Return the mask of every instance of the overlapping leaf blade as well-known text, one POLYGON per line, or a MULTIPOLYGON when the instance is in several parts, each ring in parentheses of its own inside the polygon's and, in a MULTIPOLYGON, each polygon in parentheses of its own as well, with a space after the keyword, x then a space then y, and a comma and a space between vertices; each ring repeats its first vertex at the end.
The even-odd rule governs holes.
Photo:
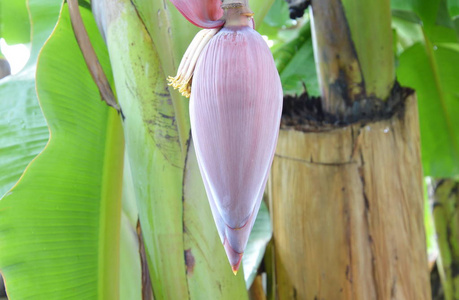
POLYGON ((427 50, 422 43, 417 43, 400 56, 400 66, 397 72, 399 80, 403 85, 412 87, 416 89, 419 102, 419 108, 421 131, 422 156, 425 175, 440 177, 453 177, 459 174, 459 125, 457 115, 459 115, 459 87, 457 83, 457 68, 459 64, 459 52, 441 45, 426 45, 427 50))
MULTIPOLYGON (((20 73, 7 77, 0 81, 0 114, 4 117, 0 118, 0 170, 0 196, 4 195, 17 181, 30 161, 43 149, 48 139, 48 129, 37 100, 35 89, 35 83, 36 61, 39 51, 55 26, 62 1, 56 0, 29 0, 29 7, 31 16, 32 32, 32 45, 31 56, 27 65, 20 73)), ((8 5, 4 0, 2 10, 10 5, 25 6, 25 1, 8 1, 8 5)), ((13 26, 9 23, 6 28, 13 26)), ((22 23, 21 17, 17 16, 22 23)))
POLYGON ((257 274, 258 268, 262 260, 268 243, 271 239, 272 235, 272 228, 269 211, 265 202, 262 202, 247 245, 243 258, 243 264, 244 276, 246 283, 247 288, 250 288, 257 274))
MULTIPOLYGON (((116 299, 118 295, 118 286, 119 263, 119 233, 123 143, 119 118, 115 111, 111 110, 100 101, 100 95, 86 67, 73 35, 66 4, 64 5, 57 25, 52 36, 43 48, 37 72, 37 90, 52 136, 44 151, 30 164, 19 182, 0 202, 0 267, 4 275, 10 299, 93 299, 97 298, 116 299)), ((107 66, 108 57, 100 36, 92 36, 102 65, 107 66)), ((93 34, 97 32, 90 11, 83 10, 83 17, 93 34)))
POLYGON ((274 56, 281 80, 284 92, 284 94, 302 94, 305 90, 305 86, 310 96, 318 96, 320 93, 316 71, 312 43, 312 41, 309 22, 306 22, 298 33, 298 36, 294 39, 278 48, 274 53, 274 56))
POLYGON ((446 1, 432 1, 428 2, 416 1, 410 2, 394 1, 391 6, 396 9, 397 18, 393 25, 400 41, 398 45, 399 58, 397 76, 401 84, 415 89, 418 98, 420 119, 421 133, 422 156, 425 175, 440 177, 453 177, 459 175, 459 133, 456 115, 459 111, 458 90, 456 71, 459 66, 458 45, 458 39, 448 9, 446 1))

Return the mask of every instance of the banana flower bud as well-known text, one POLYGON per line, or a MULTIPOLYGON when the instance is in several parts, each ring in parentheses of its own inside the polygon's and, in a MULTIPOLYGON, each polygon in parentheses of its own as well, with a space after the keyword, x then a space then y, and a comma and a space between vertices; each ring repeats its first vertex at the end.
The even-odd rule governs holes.
POLYGON ((273 158, 278 136, 282 106, 283 93, 278 73, 271 53, 265 41, 253 28, 252 14, 244 1, 233 1, 227 6, 223 1, 222 10, 215 7, 221 4, 220 0, 171 0, 190 22, 201 27, 212 28, 221 21, 223 28, 211 31, 201 31, 193 41, 183 59, 177 77, 169 79, 174 87, 180 88, 190 96, 190 117, 193 140, 201 173, 214 219, 222 242, 235 275, 241 263, 242 256, 259 209, 273 158), (193 75, 191 88, 180 86, 179 82, 184 78, 190 82, 193 75), (223 19, 215 19, 223 14, 223 19))

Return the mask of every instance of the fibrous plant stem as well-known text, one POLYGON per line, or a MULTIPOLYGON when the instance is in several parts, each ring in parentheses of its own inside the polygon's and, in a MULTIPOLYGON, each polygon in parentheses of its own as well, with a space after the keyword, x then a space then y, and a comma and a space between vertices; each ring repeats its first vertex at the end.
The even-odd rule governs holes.
POLYGON ((350 3, 339 0, 312 0, 311 20, 312 26, 312 32, 316 64, 322 96, 322 105, 325 112, 336 116, 337 120, 357 119, 371 111, 378 111, 389 97, 395 83, 394 64, 392 49, 392 33, 390 23, 390 12, 387 1, 379 0, 369 5, 360 1, 350 3))
POLYGON ((253 12, 250 9, 247 0, 223 0, 222 7, 224 10, 225 27, 234 26, 249 26, 250 24, 249 19, 253 16, 253 12))
POLYGON ((395 79, 395 70, 393 48, 391 21, 390 0, 374 0, 370 1, 358 0, 342 0, 344 10, 360 65, 364 78, 366 91, 368 95, 373 95, 382 100, 386 100, 390 93, 395 79))

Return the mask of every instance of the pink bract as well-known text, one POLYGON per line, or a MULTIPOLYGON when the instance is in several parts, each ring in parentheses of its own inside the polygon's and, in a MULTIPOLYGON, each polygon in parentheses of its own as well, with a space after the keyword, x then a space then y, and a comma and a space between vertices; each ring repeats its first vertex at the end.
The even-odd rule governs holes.
POLYGON ((185 18, 193 24, 199 27, 208 29, 222 27, 225 21, 219 20, 223 15, 223 10, 220 5, 222 4, 220 0, 170 0, 174 5, 182 14, 185 18))
POLYGON ((190 106, 190 116, 193 140, 201 172, 216 225, 233 269, 237 270, 260 205, 276 147, 282 108, 282 89, 279 77, 271 52, 262 37, 252 27, 224 27, 207 45, 199 57, 194 74, 191 91, 190 106))

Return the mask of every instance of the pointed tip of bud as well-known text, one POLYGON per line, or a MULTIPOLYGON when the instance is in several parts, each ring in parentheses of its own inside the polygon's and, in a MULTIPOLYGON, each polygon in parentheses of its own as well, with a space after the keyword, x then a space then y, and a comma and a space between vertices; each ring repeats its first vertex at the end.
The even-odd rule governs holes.
POLYGON ((240 265, 242 261, 243 254, 241 254, 243 253, 239 254, 239 258, 236 264, 232 265, 231 266, 232 270, 234 275, 237 275, 240 265))
POLYGON ((243 253, 239 253, 233 250, 226 239, 225 238, 224 244, 223 244, 233 272, 235 276, 236 276, 242 261, 243 253))
POLYGON ((232 266, 232 270, 234 275, 236 276, 238 272, 238 269, 234 266, 232 266))

